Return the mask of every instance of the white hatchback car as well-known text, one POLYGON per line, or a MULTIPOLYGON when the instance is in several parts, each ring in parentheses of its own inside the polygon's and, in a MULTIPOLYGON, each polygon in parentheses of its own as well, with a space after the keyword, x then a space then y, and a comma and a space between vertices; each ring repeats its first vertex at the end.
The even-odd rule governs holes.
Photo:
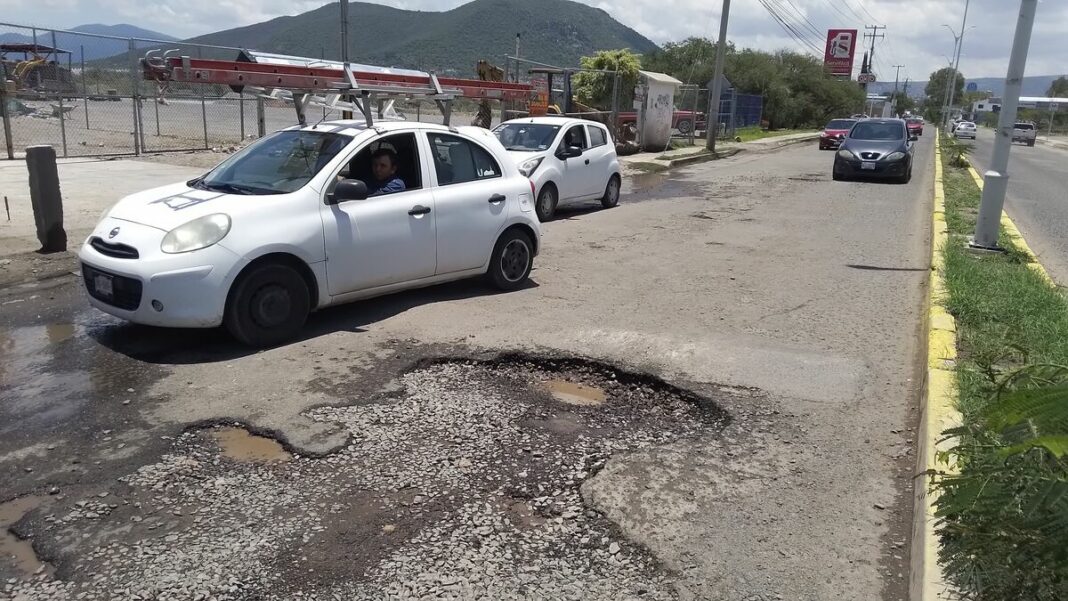
POLYGON ((966 121, 962 121, 955 126, 954 133, 955 137, 959 139, 964 138, 968 138, 974 140, 976 139, 977 131, 977 127, 975 123, 966 121))
POLYGON ((604 125, 587 120, 557 117, 534 117, 506 121, 493 130, 519 168, 520 173, 529 177, 535 186, 537 216, 542 222, 550 220, 561 202, 599 200, 606 209, 618 204, 621 184, 620 167, 610 133, 604 125))
POLYGON ((278 131, 241 150, 200 178, 127 196, 107 212, 79 252, 85 286, 95 308, 133 322, 164 327, 215 327, 223 323, 238 340, 252 346, 274 346, 296 335, 310 311, 362 298, 484 274, 500 289, 515 289, 525 284, 539 249, 540 231, 533 209, 533 187, 492 134, 484 129, 401 122, 380 123, 370 128, 358 121, 338 121, 278 131), (384 174, 392 162, 396 172, 375 182, 372 156, 384 174), (388 181, 395 192, 375 194, 388 181))

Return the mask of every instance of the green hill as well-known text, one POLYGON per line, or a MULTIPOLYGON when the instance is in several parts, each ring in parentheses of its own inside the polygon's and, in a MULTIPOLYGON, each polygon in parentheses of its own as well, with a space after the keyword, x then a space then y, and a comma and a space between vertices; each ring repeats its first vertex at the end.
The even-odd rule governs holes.
MULTIPOLYGON (((441 73, 472 75, 477 61, 483 59, 502 66, 505 55, 514 53, 516 32, 522 35, 521 54, 524 58, 562 66, 577 66, 579 57, 601 49, 630 48, 641 54, 656 49, 654 43, 637 32, 617 22, 605 11, 567 0, 476 0, 448 11, 432 12, 401 10, 375 4, 350 2, 350 60, 361 63, 437 71, 441 73)), ((286 54, 337 59, 340 54, 339 6, 336 2, 296 16, 282 17, 261 23, 197 37, 188 42, 225 45, 286 54)))

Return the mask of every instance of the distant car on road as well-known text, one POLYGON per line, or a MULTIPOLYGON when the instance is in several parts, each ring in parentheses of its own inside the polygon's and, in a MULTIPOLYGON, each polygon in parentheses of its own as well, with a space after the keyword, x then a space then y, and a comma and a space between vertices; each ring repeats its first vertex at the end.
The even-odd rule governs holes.
POLYGON ((914 134, 918 136, 923 136, 924 120, 920 118, 911 117, 906 119, 906 124, 910 134, 914 134))
MULTIPOLYGON (((696 130, 703 130, 707 127, 705 113, 686 110, 680 110, 676 108, 673 110, 672 121, 672 128, 683 134, 688 134, 696 130)), ((619 112, 617 119, 618 126, 623 128, 632 126, 636 126, 638 119, 638 112, 630 111, 619 112)))
POLYGON ((954 131, 954 136, 959 139, 969 139, 976 140, 977 128, 974 122, 963 121, 958 123, 954 131))
POLYGON ((589 200, 600 200, 604 209, 618 205, 621 183, 621 169, 610 133, 604 125, 587 120, 557 117, 532 117, 512 120, 502 123, 493 131, 521 173, 533 182, 535 193, 535 211, 541 222, 550 221, 560 203, 589 200))
POLYGON ((820 136, 819 145, 819 150, 834 149, 839 147, 842 141, 848 133, 851 128, 857 121, 856 119, 834 119, 829 122, 820 136))
POLYGON ((858 122, 843 141, 834 159, 832 177, 836 182, 857 177, 889 178, 899 183, 906 183, 910 181, 912 172, 913 142, 917 137, 909 134, 904 119, 869 119, 858 122))
POLYGON ((1036 130, 1033 122, 1016 122, 1014 126, 1012 137, 1012 143, 1022 142, 1031 147, 1035 146, 1036 138, 1036 130))
POLYGON ((534 215, 532 183, 520 173, 496 138, 483 128, 382 121, 371 127, 360 121, 336 121, 278 131, 244 148, 201 177, 127 196, 107 212, 78 252, 84 281, 92 306, 128 321, 155 326, 204 328, 224 325, 240 342, 257 347, 277 345, 297 335, 311 310, 411 288, 482 275, 499 289, 516 289, 526 284, 540 241, 540 225, 534 215))

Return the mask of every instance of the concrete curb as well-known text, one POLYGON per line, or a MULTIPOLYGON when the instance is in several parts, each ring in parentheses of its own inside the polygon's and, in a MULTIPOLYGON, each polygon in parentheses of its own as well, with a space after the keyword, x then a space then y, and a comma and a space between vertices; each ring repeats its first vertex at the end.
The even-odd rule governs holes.
POLYGON ((926 379, 921 400, 921 420, 918 440, 917 463, 918 478, 915 486, 910 575, 910 600, 915 601, 939 601, 951 599, 942 569, 938 562, 939 541, 935 529, 936 520, 934 503, 937 498, 928 488, 925 474, 929 469, 951 474, 955 470, 953 461, 939 461, 939 454, 949 450, 953 441, 943 440, 942 431, 961 424, 961 415, 956 409, 957 392, 955 371, 956 355, 956 323, 944 306, 948 297, 944 276, 944 249, 948 241, 948 227, 945 220, 945 203, 940 138, 936 133, 935 171, 930 286, 924 314, 927 339, 926 379))

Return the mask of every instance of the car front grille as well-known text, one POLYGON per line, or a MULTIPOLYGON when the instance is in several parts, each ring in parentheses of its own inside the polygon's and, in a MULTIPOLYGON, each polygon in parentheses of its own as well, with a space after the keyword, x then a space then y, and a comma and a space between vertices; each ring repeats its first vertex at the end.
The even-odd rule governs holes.
POLYGON ((862 159, 867 160, 877 160, 882 154, 878 152, 861 152, 860 155, 862 159))
POLYGON ((105 241, 99 237, 91 237, 89 243, 96 251, 106 256, 123 259, 135 259, 139 258, 139 253, 136 248, 125 244, 117 243, 110 243, 105 241))
POLYGON ((143 283, 136 279, 114 274, 97 269, 83 263, 82 268, 83 279, 88 293, 94 298, 102 302, 127 311, 133 311, 140 307, 143 290, 143 283), (111 279, 112 293, 109 297, 104 291, 97 290, 97 276, 111 279))

